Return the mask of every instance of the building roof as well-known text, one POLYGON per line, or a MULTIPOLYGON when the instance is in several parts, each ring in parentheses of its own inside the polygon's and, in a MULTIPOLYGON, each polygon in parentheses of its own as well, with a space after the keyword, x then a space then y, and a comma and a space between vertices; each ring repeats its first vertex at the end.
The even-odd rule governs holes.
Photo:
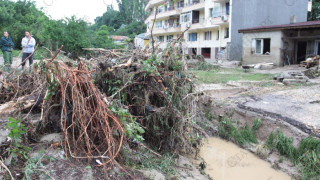
POLYGON ((134 37, 140 38, 145 40, 149 40, 149 37, 145 34, 147 33, 143 33, 138 35, 137 35, 134 37))
POLYGON ((255 31, 270 31, 277 30, 290 29, 294 29, 309 28, 320 27, 320 21, 306 21, 308 22, 303 22, 288 24, 275 25, 263 26, 255 27, 251 28, 241 29, 237 32, 242 33, 243 33, 255 31))
POLYGON ((129 36, 112 36, 111 38, 116 41, 123 41, 129 38, 127 37, 129 36))

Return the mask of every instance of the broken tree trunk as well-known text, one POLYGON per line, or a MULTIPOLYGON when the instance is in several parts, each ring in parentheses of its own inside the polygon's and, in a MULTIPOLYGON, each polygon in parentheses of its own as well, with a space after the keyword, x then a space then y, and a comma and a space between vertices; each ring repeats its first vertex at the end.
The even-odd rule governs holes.
POLYGON ((0 116, 8 116, 18 112, 19 111, 24 110, 30 108, 38 103, 40 103, 43 101, 43 97, 34 95, 27 95, 25 96, 19 97, 17 100, 11 101, 8 102, 0 105, 0 116))

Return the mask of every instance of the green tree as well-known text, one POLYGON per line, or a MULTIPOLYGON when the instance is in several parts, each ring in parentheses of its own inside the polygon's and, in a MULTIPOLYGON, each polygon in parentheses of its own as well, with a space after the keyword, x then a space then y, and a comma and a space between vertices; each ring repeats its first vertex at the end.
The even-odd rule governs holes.
POLYGON ((312 3, 312 11, 310 12, 308 12, 308 21, 320 20, 320 0, 313 0, 312 3))
POLYGON ((118 29, 124 22, 124 21, 123 17, 119 11, 114 10, 113 6, 109 6, 108 5, 107 10, 101 17, 97 17, 95 20, 96 25, 99 27, 103 25, 105 25, 109 27, 113 27, 114 29, 118 29))
POLYGON ((134 21, 136 22, 133 22, 126 26, 119 29, 115 32, 115 34, 120 35, 132 36, 145 32, 146 28, 146 25, 142 22, 134 21))
POLYGON ((82 48, 92 47, 91 46, 91 41, 93 37, 90 35, 93 34, 90 30, 86 22, 81 19, 78 19, 74 16, 70 17, 72 18, 67 18, 66 25, 62 39, 62 43, 64 44, 64 50, 71 53, 73 58, 79 57, 82 53, 83 52, 82 48))
POLYGON ((115 45, 112 39, 110 38, 109 37, 109 30, 113 28, 109 27, 105 26, 107 25, 102 25, 95 33, 95 37, 94 46, 98 48, 103 48, 108 49, 115 48, 115 45))

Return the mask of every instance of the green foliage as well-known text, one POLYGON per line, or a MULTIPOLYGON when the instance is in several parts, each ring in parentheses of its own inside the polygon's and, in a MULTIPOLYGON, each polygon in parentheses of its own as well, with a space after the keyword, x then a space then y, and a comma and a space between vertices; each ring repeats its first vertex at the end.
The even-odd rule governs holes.
POLYGON ((87 47, 91 47, 91 42, 90 44, 91 35, 89 34, 92 34, 89 30, 87 23, 81 19, 78 19, 74 16, 70 17, 72 18, 67 18, 66 24, 65 26, 63 39, 64 49, 65 50, 71 53, 72 53, 72 57, 74 58, 78 57, 81 53, 83 48, 87 47))
POLYGON ((141 127, 139 123, 136 122, 136 120, 130 113, 127 109, 119 108, 118 108, 115 106, 109 106, 109 108, 121 121, 124 125, 125 132, 127 137, 133 139, 134 142, 140 142, 144 141, 144 139, 142 135, 143 134, 145 133, 145 130, 141 127))
POLYGON ((12 142, 10 146, 10 151, 14 158, 18 156, 23 159, 27 159, 28 157, 29 151, 32 150, 28 147, 22 144, 22 137, 27 134, 28 129, 25 125, 21 123, 21 119, 15 119, 11 117, 9 117, 9 124, 8 122, 7 127, 10 131, 10 132, 8 136, 9 137, 12 139, 12 142))
POLYGON ((320 20, 320 1, 318 0, 313 0, 312 3, 312 8, 311 12, 308 12, 308 21, 311 21, 320 20))
POLYGON ((143 21, 139 22, 133 22, 127 25, 120 27, 114 34, 118 35, 122 35, 126 36, 130 35, 129 36, 132 40, 135 36, 136 35, 140 34, 145 32, 146 28, 146 26, 143 21))
POLYGON ((41 150, 36 157, 28 159, 25 166, 23 170, 24 174, 24 180, 27 179, 27 180, 32 179, 34 179, 33 175, 37 175, 38 178, 40 176, 38 175, 44 174, 46 178, 46 179, 50 179, 50 175, 49 173, 42 162, 44 160, 49 160, 50 162, 54 160, 55 160, 55 158, 47 156, 44 153, 46 152, 43 150, 41 150))
POLYGON ((157 158, 151 157, 146 156, 141 158, 141 166, 140 164, 139 168, 144 169, 154 169, 158 170, 168 176, 176 175, 177 174, 175 166, 176 166, 175 156, 174 154, 170 154, 166 153, 168 154, 163 154, 161 158, 157 158))
POLYGON ((147 0, 132 1, 133 0, 117 0, 119 9, 119 11, 115 10, 113 6, 108 6, 106 11, 102 16, 95 19, 95 23, 94 28, 96 29, 103 25, 105 25, 109 27, 112 27, 112 31, 108 31, 112 34, 117 35, 123 35, 128 36, 132 39, 133 39, 135 35, 145 32, 146 26, 144 23, 145 18, 146 19, 147 13, 144 9, 145 6, 147 2, 147 0))
MULTIPOLYGON (((0 32, 8 31, 15 44, 15 48, 21 49, 21 40, 24 36, 25 31, 30 31, 39 45, 39 47, 44 46, 53 51, 57 50, 62 45, 64 45, 64 51, 71 53, 71 58, 76 58, 86 53, 81 49, 86 47, 109 48, 118 48, 109 37, 110 34, 114 34, 130 36, 132 40, 135 35, 144 32, 146 27, 144 21, 146 14, 144 10, 146 0, 137 1, 121 0, 118 1, 119 11, 114 10, 112 6, 108 6, 106 14, 105 12, 102 17, 97 17, 94 25, 90 26, 87 22, 74 16, 73 17, 60 20, 54 20, 45 15, 45 13, 38 9, 34 1, 26 0, 19 0, 15 2, 13 1, 5 0, 0 2, 0 32)), ((36 53, 35 58, 43 58, 36 53)))
POLYGON ((202 63, 198 63, 200 64, 198 65, 193 69, 197 70, 206 71, 213 70, 217 70, 221 67, 217 66, 215 66, 209 63, 205 62, 200 62, 202 63))
POLYGON ((255 132, 261 127, 262 123, 262 121, 260 119, 256 118, 253 122, 252 131, 255 132))
POLYGON ((254 120, 253 126, 251 128, 246 124, 245 126, 238 128, 236 124, 229 118, 225 116, 224 116, 221 121, 218 128, 219 136, 225 139, 234 141, 240 145, 243 145, 247 143, 258 143, 258 142, 255 135, 256 131, 259 129, 262 124, 261 120, 258 119, 254 120))
POLYGON ((102 25, 95 33, 95 37, 94 46, 98 48, 111 49, 116 47, 112 39, 110 38, 109 37, 110 27, 107 27, 106 25, 102 25))
POLYGON ((278 129, 276 136, 272 132, 269 136, 266 143, 268 148, 277 150, 280 154, 285 156, 291 160, 295 164, 299 167, 302 174, 302 179, 309 179, 316 178, 314 179, 320 178, 320 140, 312 137, 309 137, 302 140, 297 148, 293 146, 293 138, 287 137, 278 129))
POLYGON ((205 113, 205 117, 210 121, 212 121, 214 118, 214 114, 211 114, 213 113, 209 110, 208 109, 205 113))
POLYGON ((142 70, 145 71, 146 71, 146 75, 149 74, 154 74, 159 75, 158 71, 157 73, 157 68, 155 64, 153 63, 158 63, 157 60, 157 58, 153 57, 149 59, 148 59, 145 61, 143 61, 143 65, 142 70))
MULTIPOLYGON (((59 85, 59 83, 55 80, 56 79, 50 76, 47 77, 48 87, 47 92, 48 92, 45 98, 45 100, 49 100, 51 97, 55 95, 57 88, 59 85)), ((44 69, 46 70, 45 67, 44 69)))

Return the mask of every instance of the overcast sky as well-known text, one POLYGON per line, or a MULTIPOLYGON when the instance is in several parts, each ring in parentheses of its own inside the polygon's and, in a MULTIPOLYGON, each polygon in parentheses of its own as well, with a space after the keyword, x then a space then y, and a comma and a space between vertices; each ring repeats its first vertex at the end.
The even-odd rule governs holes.
POLYGON ((78 18, 82 18, 87 21, 91 23, 93 23, 95 18, 98 16, 102 16, 102 15, 107 9, 107 5, 109 5, 113 4, 116 9, 117 9, 117 5, 116 0, 35 0, 38 8, 43 7, 46 14, 50 16, 54 19, 61 19, 66 17, 70 17, 75 14, 78 18))

